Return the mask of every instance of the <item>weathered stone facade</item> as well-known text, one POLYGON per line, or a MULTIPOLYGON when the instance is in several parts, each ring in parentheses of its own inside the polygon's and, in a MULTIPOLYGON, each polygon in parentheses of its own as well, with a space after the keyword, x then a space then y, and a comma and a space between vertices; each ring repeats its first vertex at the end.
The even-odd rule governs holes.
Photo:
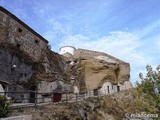
MULTIPOLYGON (((63 72, 65 69, 65 64, 63 60, 60 55, 50 50, 48 45, 48 41, 46 40, 32 29, 11 13, 5 9, 1 7, 0 8, 0 81, 4 81, 0 83, 0 84, 4 82, 10 83, 7 85, 7 89, 4 88, 6 86, 2 85, 2 86, 5 91, 6 92, 27 92, 29 93, 6 94, 17 102, 35 102, 34 98, 36 97, 35 92, 41 93, 37 97, 41 96, 42 99, 45 99, 46 96, 40 95, 45 92, 52 92, 57 87, 54 87, 48 91, 48 86, 40 87, 40 86, 42 82, 40 81, 44 81, 47 85, 51 86, 56 86, 56 83, 54 81, 58 80, 59 81, 63 81, 63 85, 59 84, 64 90, 63 86, 65 87, 67 81, 67 77, 63 72)), ((51 93, 50 98, 50 100, 52 95, 51 93)))
POLYGON ((33 61, 38 62, 43 59, 45 52, 45 51, 47 48, 48 41, 43 38, 30 28, 24 23, 21 21, 15 16, 11 14, 7 11, 1 7, 0 16, 0 34, 1 38, 0 39, 0 43, 8 44, 13 46, 25 53, 33 59, 33 61))

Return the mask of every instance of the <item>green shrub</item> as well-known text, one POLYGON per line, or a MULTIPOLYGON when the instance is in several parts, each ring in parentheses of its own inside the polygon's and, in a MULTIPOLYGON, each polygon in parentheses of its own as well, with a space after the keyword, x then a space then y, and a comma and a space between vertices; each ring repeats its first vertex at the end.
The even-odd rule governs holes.
POLYGON ((0 118, 6 117, 9 113, 10 111, 9 105, 10 107, 10 102, 7 100, 5 96, 0 96, 0 118))

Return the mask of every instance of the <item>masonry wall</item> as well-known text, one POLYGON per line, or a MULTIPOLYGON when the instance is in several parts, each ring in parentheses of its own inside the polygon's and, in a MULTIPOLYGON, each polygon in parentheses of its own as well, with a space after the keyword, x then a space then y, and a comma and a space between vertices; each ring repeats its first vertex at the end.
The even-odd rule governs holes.
POLYGON ((94 57, 102 54, 102 53, 95 51, 88 50, 82 49, 77 49, 75 52, 75 56, 77 57, 82 56, 86 57, 86 56, 90 57, 94 57))
POLYGON ((119 83, 115 84, 110 83, 112 82, 107 82, 103 84, 101 88, 99 90, 99 94, 101 95, 112 94, 123 90, 127 90, 131 88, 132 88, 131 82, 130 81, 126 81, 122 84, 119 83))
MULTIPOLYGON (((47 41, 37 33, 34 31, 24 23, 15 16, 10 13, 6 10, 1 7, 0 8, 0 81, 8 82, 9 83, 8 90, 5 92, 25 92, 29 90, 30 90, 31 86, 30 82, 34 83, 33 79, 32 79, 36 69, 35 70, 36 63, 39 63, 43 61, 45 57, 48 44, 48 41, 47 41)), ((8 96, 12 98, 17 100, 23 98, 29 98, 29 94, 12 94, 8 93, 8 96)), ((15 101, 18 102, 27 102, 28 100, 24 101, 15 101)))
POLYGON ((5 42, 7 38, 7 28, 8 24, 7 26, 7 20, 8 16, 4 13, 1 11, 0 12, 0 43, 5 42))
POLYGON ((103 56, 107 57, 113 60, 114 61, 122 63, 124 63, 124 62, 110 55, 103 52, 89 50, 83 49, 77 49, 75 52, 75 56, 77 57, 81 57, 79 56, 84 57, 90 57, 103 56))
POLYGON ((40 81, 38 84, 38 86, 37 93, 38 91, 37 98, 37 103, 46 102, 51 102, 53 95, 53 93, 60 93, 62 94, 68 91, 71 91, 71 85, 69 84, 65 84, 64 82, 60 81, 48 82, 44 81, 40 81))
POLYGON ((38 62, 43 59, 45 51, 47 48, 47 41, 43 40, 33 32, 30 30, 27 29, 32 29, 23 24, 20 24, 23 22, 19 22, 19 20, 12 18, 13 17, 9 15, 4 12, 0 11, 0 41, 1 45, 3 43, 11 45, 15 47, 25 53, 33 59, 33 61, 38 62))

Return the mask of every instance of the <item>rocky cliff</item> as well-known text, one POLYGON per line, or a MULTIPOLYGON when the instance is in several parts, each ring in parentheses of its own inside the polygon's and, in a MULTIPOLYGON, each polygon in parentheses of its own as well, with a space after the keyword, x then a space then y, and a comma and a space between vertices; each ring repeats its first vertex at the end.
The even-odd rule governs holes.
POLYGON ((88 90, 92 90, 101 88, 103 84, 107 82, 111 82, 113 84, 118 84, 118 83, 122 84, 126 81, 129 81, 130 73, 130 68, 129 64, 105 53, 101 52, 94 51, 82 49, 76 49, 78 50, 74 51, 74 55, 67 53, 63 54, 64 58, 64 59, 68 65, 68 76, 70 76, 70 78, 74 79, 74 85, 78 86, 80 90, 82 93, 87 91, 88 90))
POLYGON ((37 82, 42 81, 40 80, 50 81, 54 81, 58 79, 59 79, 65 83, 69 81, 67 75, 63 73, 65 66, 65 64, 63 60, 59 54, 55 53, 49 49, 46 50, 44 58, 38 62, 34 62, 29 56, 24 53, 19 49, 18 49, 13 46, 6 44, 0 44, 0 80, 4 82, 9 83, 9 88, 11 91, 18 86, 21 88, 23 88, 23 91, 29 90, 32 85, 33 85, 37 86, 37 82), (15 87, 13 89, 13 86, 17 86, 15 87))

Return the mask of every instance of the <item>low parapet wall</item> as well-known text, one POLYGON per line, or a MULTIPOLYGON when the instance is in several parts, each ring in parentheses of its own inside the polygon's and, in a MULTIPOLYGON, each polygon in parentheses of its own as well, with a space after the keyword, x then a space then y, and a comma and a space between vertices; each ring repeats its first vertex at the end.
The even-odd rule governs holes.
POLYGON ((17 116, 5 118, 1 118, 0 120, 32 120, 32 115, 23 115, 21 116, 17 116))

